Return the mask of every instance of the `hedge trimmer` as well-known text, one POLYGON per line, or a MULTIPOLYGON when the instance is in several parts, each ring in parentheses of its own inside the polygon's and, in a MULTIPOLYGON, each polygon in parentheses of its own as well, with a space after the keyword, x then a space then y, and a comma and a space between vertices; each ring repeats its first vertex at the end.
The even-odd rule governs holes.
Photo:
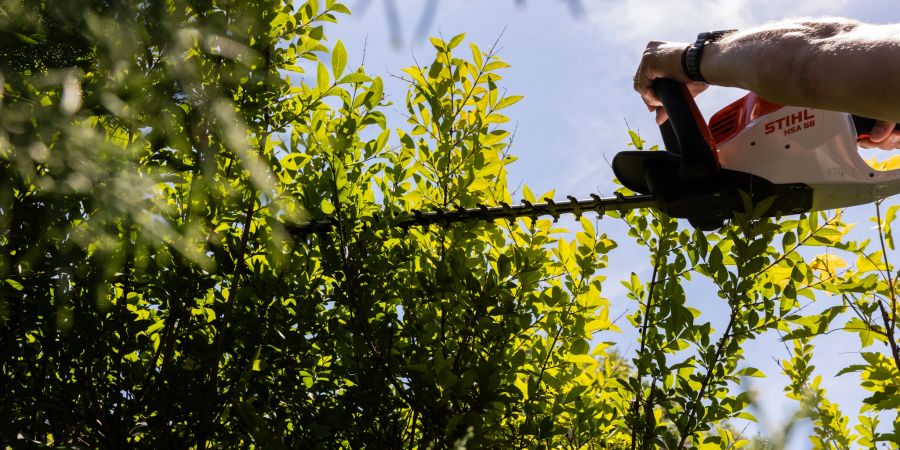
MULTIPOLYGON (((857 140, 865 139, 876 121, 846 113, 810 108, 778 105, 749 93, 713 115, 707 125, 686 86, 670 79, 658 79, 653 86, 670 118, 659 127, 667 151, 622 151, 612 161, 613 172, 622 184, 638 195, 602 198, 596 195, 584 200, 568 197, 568 201, 555 202, 547 197, 542 204, 523 201, 520 206, 502 203, 498 206, 411 212, 394 218, 392 224, 401 227, 551 215, 556 218, 565 213, 620 211, 650 207, 657 208, 672 217, 685 218, 696 228, 711 230, 719 228, 736 213, 746 212, 747 205, 756 205, 753 213, 760 217, 771 217, 852 206, 872 202, 900 192, 900 170, 878 171, 869 166, 858 153, 857 140)), ((335 222, 330 219, 303 223, 289 227, 293 233, 304 234, 328 231, 335 222)))

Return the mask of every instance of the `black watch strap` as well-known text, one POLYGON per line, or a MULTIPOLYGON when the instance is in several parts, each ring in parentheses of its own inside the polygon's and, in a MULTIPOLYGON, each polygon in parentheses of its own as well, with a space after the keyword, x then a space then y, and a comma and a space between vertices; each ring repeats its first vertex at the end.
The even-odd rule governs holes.
POLYGON ((698 35, 695 43, 687 47, 682 54, 682 66, 685 73, 689 79, 699 82, 709 83, 703 76, 700 70, 700 63, 704 46, 708 43, 717 41, 723 37, 738 30, 719 30, 721 31, 703 32, 698 35))

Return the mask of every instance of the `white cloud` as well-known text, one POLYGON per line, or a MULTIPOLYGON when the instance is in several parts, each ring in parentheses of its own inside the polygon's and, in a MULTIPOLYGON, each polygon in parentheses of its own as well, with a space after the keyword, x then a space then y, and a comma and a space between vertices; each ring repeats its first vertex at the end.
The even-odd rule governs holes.
POLYGON ((652 39, 686 40, 692 38, 698 31, 749 27, 770 21, 794 17, 840 15, 850 0, 834 0, 827 2, 819 0, 796 0, 789 2, 777 0, 624 0, 620 1, 585 1, 588 19, 604 38, 620 42, 646 41, 652 39))

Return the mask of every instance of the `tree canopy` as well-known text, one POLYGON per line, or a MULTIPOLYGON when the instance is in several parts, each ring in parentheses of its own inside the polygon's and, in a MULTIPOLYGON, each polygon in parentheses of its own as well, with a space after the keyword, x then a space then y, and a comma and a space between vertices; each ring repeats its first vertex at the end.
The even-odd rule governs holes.
MULTIPOLYGON (((741 380, 765 375, 744 363, 743 346, 762 333, 780 331, 795 353, 781 364, 791 383, 783 390, 801 406, 796 416, 813 420, 815 448, 896 447, 900 441, 896 271, 890 263, 897 206, 877 210, 871 241, 852 241, 840 210, 772 220, 742 214, 718 232, 701 232, 653 210, 579 218, 571 231, 548 219, 401 228, 392 219, 412 209, 468 207, 514 201, 505 170, 514 160, 505 109, 522 99, 501 88, 507 65, 494 49, 466 42, 464 35, 432 39, 433 59, 402 70, 409 89, 403 104, 405 123, 388 123, 382 78, 351 62, 343 43, 327 41, 324 28, 350 12, 335 0, 4 1, 0 2, 0 171, 0 440, 5 446, 194 448, 219 447, 296 448, 776 448, 778 437, 754 438, 743 432, 754 399, 741 380), (860 339, 861 361, 840 375, 871 393, 854 422, 828 399, 811 362, 814 335, 847 331, 860 339), (626 227, 631 238, 648 252, 649 279, 606 280, 609 257, 618 247, 603 231, 611 223, 626 227), (726 327, 716 330, 705 313, 688 305, 685 283, 702 279, 707 300, 728 308, 726 327), (628 320, 639 332, 637 342, 625 342, 610 311, 612 302, 631 302, 628 320), (330 232, 304 235, 291 231, 298 222, 332 217, 336 224, 330 232), (609 284, 622 282, 628 295, 609 297, 609 284)), ((648 151, 659 150, 625 129, 629 146, 648 151)), ((523 186, 518 194, 529 202, 553 196, 523 186)))

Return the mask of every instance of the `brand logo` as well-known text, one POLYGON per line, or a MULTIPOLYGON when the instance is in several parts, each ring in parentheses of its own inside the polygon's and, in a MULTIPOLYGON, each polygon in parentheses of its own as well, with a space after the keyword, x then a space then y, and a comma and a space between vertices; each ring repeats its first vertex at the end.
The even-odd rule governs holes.
POLYGON ((768 122, 764 125, 766 135, 770 134, 776 131, 783 131, 785 136, 794 133, 803 129, 810 128, 815 126, 815 116, 807 108, 802 111, 784 116, 775 120, 768 122))

